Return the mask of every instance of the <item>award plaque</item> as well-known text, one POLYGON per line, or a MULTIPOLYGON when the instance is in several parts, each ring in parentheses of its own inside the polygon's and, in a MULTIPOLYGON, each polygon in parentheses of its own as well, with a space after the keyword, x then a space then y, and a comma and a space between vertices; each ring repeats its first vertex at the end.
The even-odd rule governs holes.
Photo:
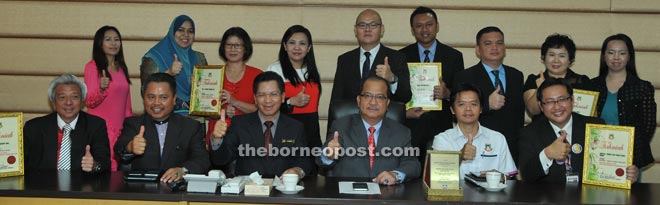
POLYGON ((191 93, 189 115, 206 116, 216 117, 221 115, 221 95, 223 87, 224 73, 224 66, 216 65, 207 65, 203 66, 194 66, 191 93))
POLYGON ((442 64, 440 63, 408 63, 412 96, 411 100, 406 104, 406 108, 416 107, 420 107, 424 110, 442 110, 442 100, 438 99, 435 101, 433 91, 434 87, 440 85, 442 64))
POLYGON ((460 151, 447 151, 427 150, 426 160, 424 166, 424 187, 427 193, 427 200, 449 200, 453 201, 462 199, 463 193, 460 184, 460 176, 459 178, 460 170, 459 168, 460 164, 460 151))
POLYGON ((24 174, 23 145, 23 134, 22 130, 23 118, 22 113, 0 113, 0 177, 15 176, 24 174))
POLYGON ((574 102, 573 108, 573 112, 575 112, 582 115, 587 116, 595 117, 596 113, 596 107, 599 95, 599 92, 586 90, 577 89, 573 89, 574 102))
POLYGON ((626 168, 632 165, 633 159, 634 131, 635 127, 594 124, 586 124, 583 174, 583 183, 620 188, 630 189, 631 185, 631 181, 626 178, 626 168))

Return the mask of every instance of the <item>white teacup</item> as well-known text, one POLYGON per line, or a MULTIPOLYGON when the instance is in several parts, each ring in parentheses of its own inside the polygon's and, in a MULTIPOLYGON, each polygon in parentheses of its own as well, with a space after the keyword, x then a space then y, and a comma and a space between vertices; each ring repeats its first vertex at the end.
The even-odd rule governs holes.
POLYGON ((282 182, 286 191, 295 191, 296 187, 297 184, 299 179, 297 174, 283 174, 282 177, 282 182))
POLYGON ((486 176, 487 184, 489 188, 496 188, 499 186, 501 179, 502 175, 500 172, 490 171, 486 173, 486 176))

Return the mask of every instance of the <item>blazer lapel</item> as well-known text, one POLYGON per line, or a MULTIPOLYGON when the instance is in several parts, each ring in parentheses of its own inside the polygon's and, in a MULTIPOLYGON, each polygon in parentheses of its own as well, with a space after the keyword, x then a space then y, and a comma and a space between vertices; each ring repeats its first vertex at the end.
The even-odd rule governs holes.
POLYGON ((573 122, 572 129, 573 127, 572 134, 572 144, 570 148, 571 150, 570 154, 572 155, 571 161, 573 168, 573 172, 580 171, 576 174, 581 174, 583 163, 584 157, 583 153, 585 141, 585 136, 586 122, 577 114, 572 114, 573 122), (579 146, 581 149, 574 152, 573 150, 573 146, 579 146))
POLYGON ((43 140, 42 145, 43 153, 41 153, 43 157, 41 162, 47 165, 44 167, 48 167, 57 168, 58 150, 59 149, 58 136, 59 128, 57 124, 57 113, 53 112, 49 117, 48 123, 44 125, 45 129, 43 130, 45 139, 40 139, 43 140))
POLYGON ((148 147, 145 151, 143 158, 145 160, 157 160, 159 161, 146 162, 152 166, 162 166, 160 162, 163 162, 162 158, 160 154, 160 147, 158 134, 157 129, 153 121, 148 114, 144 113, 141 126, 145 126, 145 130, 143 136, 145 139, 148 147), (148 159, 144 158, 144 156, 149 156, 150 154, 154 158, 148 159), (149 148, 152 148, 156 150, 150 150, 149 148))
POLYGON ((82 158, 83 153, 81 151, 85 149, 86 142, 84 134, 85 134, 85 128, 87 127, 86 122, 86 116, 80 111, 78 118, 75 128, 71 131, 70 135, 71 143, 71 148, 70 152, 71 160, 70 165, 71 163, 71 170, 77 170, 73 167, 80 167, 80 161, 82 158))
MULTIPOLYGON (((358 115, 354 115, 352 118, 352 130, 350 131, 350 135, 356 146, 355 148, 359 148, 361 147, 368 148, 368 136, 366 132, 367 129, 363 125, 361 117, 358 115)), ((360 163, 365 167, 361 169, 368 170, 370 170, 369 166, 369 162, 368 149, 366 150, 368 154, 364 157, 360 157, 361 161, 365 162, 364 163, 360 163)))
POLYGON ((169 118, 170 118, 168 124, 163 149, 161 155, 162 154, 161 167, 164 167, 164 165, 168 160, 175 150, 179 149, 178 142, 181 130, 179 125, 180 125, 179 118, 176 114, 172 113, 169 118))

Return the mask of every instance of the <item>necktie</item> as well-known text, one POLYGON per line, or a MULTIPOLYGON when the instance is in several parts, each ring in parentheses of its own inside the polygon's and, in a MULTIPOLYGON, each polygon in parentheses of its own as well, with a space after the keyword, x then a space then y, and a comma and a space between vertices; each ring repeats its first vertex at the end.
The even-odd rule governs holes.
POLYGON ((362 79, 366 79, 368 77, 370 70, 370 64, 371 66, 370 59, 370 52, 364 52, 366 59, 363 65, 362 72, 362 79))
POLYGON ((429 54, 430 52, 429 50, 425 50, 424 52, 425 56, 424 61, 426 63, 430 62, 429 54))
POLYGON ((266 157, 267 159, 270 153, 269 151, 272 137, 271 127, 273 126, 273 122, 271 121, 267 121, 263 123, 266 127, 266 129, 264 133, 265 141, 264 145, 266 149, 266 153, 267 153, 266 157))
POLYGON ((375 128, 373 127, 369 127, 369 133, 370 133, 368 137, 368 145, 369 157, 370 169, 372 169, 375 155, 375 143, 374 138, 375 128))
POLYGON ((499 94, 504 95, 504 88, 501 81, 499 77, 499 70, 492 70, 491 72, 495 77, 495 82, 494 86, 496 90, 498 86, 500 87, 500 91, 499 94))
POLYGON ((63 136, 60 148, 60 153, 58 163, 58 169, 61 170, 70 170, 71 166, 71 158, 70 154, 71 146, 71 141, 70 137, 71 127, 69 124, 67 124, 63 126, 63 136))

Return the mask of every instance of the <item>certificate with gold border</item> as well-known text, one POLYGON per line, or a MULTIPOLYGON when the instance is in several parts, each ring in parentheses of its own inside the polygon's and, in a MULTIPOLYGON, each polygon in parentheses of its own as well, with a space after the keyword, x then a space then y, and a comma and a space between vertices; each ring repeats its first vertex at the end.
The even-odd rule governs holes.
POLYGON ((224 72, 224 66, 220 65, 206 65, 204 66, 194 66, 191 93, 191 104, 189 114, 191 115, 216 117, 221 115, 221 92, 223 88, 224 72))
POLYGON ((633 159, 634 133, 634 127, 596 124, 586 124, 583 174, 583 184, 589 184, 619 188, 630 189, 631 185, 631 181, 626 179, 626 168, 632 165, 633 159))
POLYGON ((590 116, 595 117, 596 113, 596 107, 598 99, 600 93, 595 91, 584 90, 578 89, 573 89, 574 100, 573 103, 573 112, 586 116, 590 116))
POLYGON ((442 110, 442 100, 438 99, 434 99, 433 90, 435 86, 440 85, 442 64, 440 63, 408 63, 412 96, 411 100, 406 104, 406 108, 416 107, 420 107, 424 110, 442 110))
POLYGON ((24 174, 23 140, 22 123, 23 125, 23 117, 22 113, 19 112, 15 113, 0 113, 0 177, 15 176, 24 174))

